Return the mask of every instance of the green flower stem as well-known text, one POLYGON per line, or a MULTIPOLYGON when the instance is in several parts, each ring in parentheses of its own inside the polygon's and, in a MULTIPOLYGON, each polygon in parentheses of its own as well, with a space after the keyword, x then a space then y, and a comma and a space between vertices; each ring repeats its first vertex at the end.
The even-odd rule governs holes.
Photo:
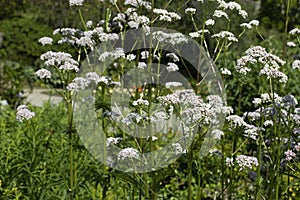
POLYGON ((82 24, 84 28, 84 30, 88 30, 86 26, 85 20, 83 18, 82 13, 80 9, 78 9, 79 16, 82 24))
POLYGON ((287 40, 288 31, 289 17, 289 12, 291 7, 292 1, 293 0, 288 0, 286 11, 285 22, 284 38, 283 39, 283 55, 285 58, 286 54, 287 40))
POLYGON ((261 186, 261 176, 260 172, 262 161, 262 144, 263 138, 261 133, 259 133, 258 150, 258 165, 257 169, 256 184, 256 200, 260 200, 261 186))

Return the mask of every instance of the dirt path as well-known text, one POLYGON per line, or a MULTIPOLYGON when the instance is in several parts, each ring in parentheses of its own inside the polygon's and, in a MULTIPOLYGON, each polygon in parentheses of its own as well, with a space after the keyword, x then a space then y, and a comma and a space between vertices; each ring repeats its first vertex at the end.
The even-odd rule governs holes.
POLYGON ((49 94, 51 90, 47 89, 33 89, 33 91, 31 91, 28 89, 29 90, 25 90, 25 97, 26 95, 25 103, 29 103, 35 106, 37 106, 42 107, 44 102, 46 101, 50 101, 50 102, 55 104, 61 102, 62 100, 62 98, 56 95, 51 95, 49 94))

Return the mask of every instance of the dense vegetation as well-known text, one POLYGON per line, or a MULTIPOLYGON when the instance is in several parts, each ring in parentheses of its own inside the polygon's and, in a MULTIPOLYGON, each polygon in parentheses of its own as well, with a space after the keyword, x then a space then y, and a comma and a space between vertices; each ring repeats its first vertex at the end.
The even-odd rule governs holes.
POLYGON ((295 0, 255 1, 192 0, 188 1, 100 0, 0 0, 0 23, 0 199, 190 199, 289 199, 296 200, 300 198, 300 110, 299 106, 300 34, 300 2, 295 0), (47 101, 41 108, 25 103, 24 88, 46 87, 51 89, 63 98, 63 102, 56 104, 47 101))

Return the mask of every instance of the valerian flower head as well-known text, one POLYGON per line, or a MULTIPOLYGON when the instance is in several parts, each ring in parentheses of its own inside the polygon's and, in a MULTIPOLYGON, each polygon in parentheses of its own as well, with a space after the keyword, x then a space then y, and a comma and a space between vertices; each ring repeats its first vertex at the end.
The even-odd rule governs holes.
POLYGON ((291 35, 295 35, 300 34, 300 29, 296 28, 292 29, 289 33, 291 35))
POLYGON ((134 159, 138 159, 139 158, 139 154, 137 150, 133 148, 124 148, 126 149, 122 149, 118 154, 118 160, 134 159))
POLYGON ((51 72, 49 70, 45 69, 41 68, 43 69, 38 69, 40 70, 36 71, 36 75, 41 79, 47 78, 51 78, 51 72))
POLYGON ((231 75, 232 74, 231 71, 226 68, 221 68, 221 74, 226 75, 231 75))
POLYGON ((209 19, 205 21, 205 25, 208 26, 213 26, 215 24, 215 20, 211 19, 209 19))
POLYGON ((239 42, 238 41, 238 40, 234 35, 232 32, 226 31, 220 31, 222 32, 212 35, 213 38, 225 38, 229 41, 239 42))
POLYGON ((25 105, 21 105, 17 107, 17 111, 16 118, 17 121, 22 122, 25 120, 28 120, 34 117, 35 115, 35 113, 29 110, 27 106, 25 105))
POLYGON ((248 23, 243 23, 239 25, 242 27, 248 29, 252 29, 252 26, 248 23))
POLYGON ((134 106, 144 106, 142 105, 147 106, 149 105, 149 101, 147 100, 141 99, 140 97, 140 99, 133 101, 132 104, 134 106))
POLYGON ((296 44, 294 42, 290 41, 288 43, 287 41, 287 46, 290 47, 296 47, 296 44))
POLYGON ((38 42, 42 44, 43 46, 48 45, 52 45, 53 39, 49 37, 43 37, 39 39, 38 42))
POLYGON ((84 37, 80 37, 82 38, 76 40, 76 44, 82 47, 88 47, 92 50, 93 50, 96 43, 94 43, 96 42, 89 37, 85 36, 84 37))
POLYGON ((181 18, 178 14, 174 12, 170 12, 164 9, 160 9, 156 8, 152 10, 154 11, 153 12, 158 15, 159 15, 159 20, 161 21, 165 21, 170 22, 176 20, 180 20, 181 18))
POLYGON ((84 1, 85 0, 69 0, 69 5, 72 6, 82 6, 84 1))
POLYGON ((300 60, 295 60, 294 62, 293 60, 292 67, 294 69, 300 69, 300 60))
POLYGON ((165 55, 167 56, 165 57, 168 57, 174 60, 172 61, 174 62, 178 62, 179 60, 178 56, 174 53, 169 53, 165 55))
POLYGON ((55 52, 49 51, 41 55, 41 60, 45 61, 45 65, 48 66, 58 66, 59 68, 59 69, 68 71, 73 70, 77 72, 79 69, 78 67, 79 63, 72 58, 71 54, 63 52, 55 52))
POLYGON ((178 87, 182 86, 182 83, 180 82, 166 82, 165 84, 166 88, 178 87))
POLYGON ((231 167, 235 166, 234 165, 234 161, 233 158, 229 158, 227 157, 225 161, 226 166, 231 167))
POLYGON ((86 88, 86 86, 87 88, 90 82, 88 79, 80 77, 76 77, 72 82, 73 83, 68 84, 67 89, 67 90, 75 92, 77 92, 82 89, 82 90, 86 88))
POLYGON ((232 124, 234 128, 238 126, 247 126, 247 124, 242 117, 241 117, 237 115, 229 115, 231 116, 227 116, 226 119, 228 121, 232 124))
POLYGON ((132 7, 139 8, 141 6, 145 7, 148 11, 149 10, 151 9, 151 3, 147 1, 141 0, 126 0, 124 4, 127 5, 134 6, 132 7))
POLYGON ((166 67, 167 71, 171 72, 174 71, 178 71, 179 70, 179 66, 178 68, 177 64, 169 62, 169 63, 166 64, 169 66, 166 67))
POLYGON ((172 143, 171 146, 172 150, 174 151, 175 155, 180 155, 184 153, 186 153, 186 149, 185 151, 179 143, 172 143))
POLYGON ((196 13, 196 9, 194 8, 186 8, 185 11, 186 14, 188 14, 192 15, 196 13))
POLYGON ((249 156, 243 155, 239 155, 236 157, 236 161, 240 168, 240 170, 248 168, 251 169, 255 166, 258 166, 258 161, 256 157, 249 156))
POLYGON ((213 16, 217 18, 225 17, 228 21, 229 18, 226 12, 225 12, 221 10, 215 10, 213 16))
POLYGON ((289 161, 296 157, 296 155, 292 150, 288 150, 285 152, 284 153, 286 157, 285 160, 289 161))
POLYGON ((107 138, 106 142, 106 146, 109 147, 109 146, 118 144, 120 140, 121 142, 122 138, 117 137, 117 138, 110 137, 108 138, 107 138))

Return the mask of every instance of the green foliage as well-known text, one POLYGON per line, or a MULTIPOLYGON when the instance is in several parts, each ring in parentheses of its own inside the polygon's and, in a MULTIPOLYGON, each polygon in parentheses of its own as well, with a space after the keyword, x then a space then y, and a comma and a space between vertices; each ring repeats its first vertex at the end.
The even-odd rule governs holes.
POLYGON ((22 94, 23 90, 25 86, 32 86, 32 85, 36 78, 33 69, 29 66, 24 66, 19 63, 12 61, 2 61, 4 62, 0 62, 0 99, 5 100, 3 99, 7 100, 10 105, 14 107, 18 106, 22 101, 25 98, 22 94))
POLYGON ((48 34, 53 32, 48 26, 38 23, 34 21, 28 16, 22 18, 16 17, 18 18, 14 18, 3 20, 0 24, 0 30, 3 34, 3 39, 2 46, 0 50, 0 60, 11 60, 19 62, 23 64, 29 65, 33 66, 37 58, 39 58, 40 54, 46 50, 46 48, 44 48, 38 43, 38 39, 44 36, 50 35, 48 34))

